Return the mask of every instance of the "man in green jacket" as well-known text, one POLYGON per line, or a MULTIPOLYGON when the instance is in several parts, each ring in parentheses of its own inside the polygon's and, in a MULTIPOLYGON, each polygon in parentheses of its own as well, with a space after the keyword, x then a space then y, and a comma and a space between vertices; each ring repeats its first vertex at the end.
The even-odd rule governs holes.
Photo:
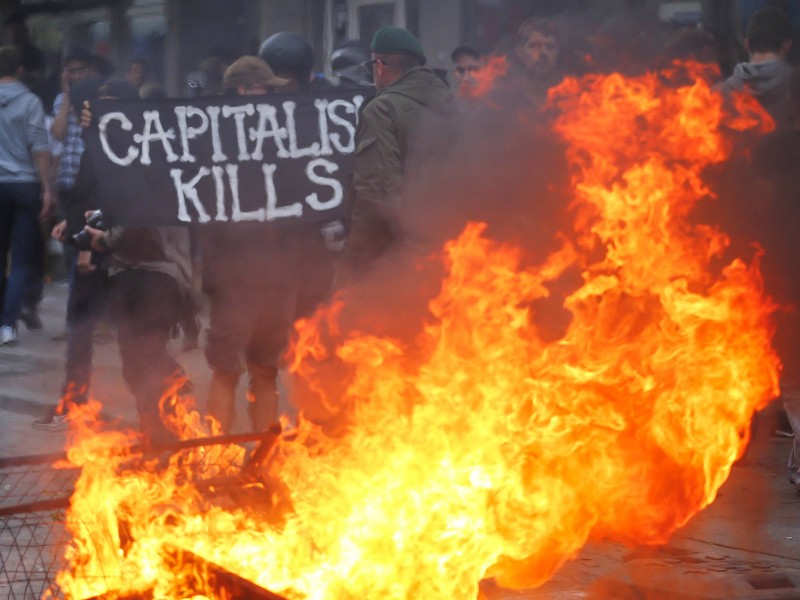
POLYGON ((409 31, 395 27, 385 27, 374 34, 371 45, 371 68, 377 94, 363 109, 356 135, 356 150, 350 204, 352 210, 349 236, 337 268, 337 288, 350 283, 393 243, 402 239, 400 214, 404 189, 412 160, 423 160, 424 152, 418 143, 421 131, 437 118, 453 114, 454 99, 448 87, 431 69, 424 67, 426 58, 420 42, 409 31))

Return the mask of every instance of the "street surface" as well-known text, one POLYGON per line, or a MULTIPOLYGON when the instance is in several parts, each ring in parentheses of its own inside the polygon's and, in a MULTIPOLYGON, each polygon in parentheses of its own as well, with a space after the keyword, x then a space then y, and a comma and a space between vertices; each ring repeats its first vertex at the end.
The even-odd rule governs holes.
MULTIPOLYGON (((490 600, 606 598, 689 599, 751 598, 756 599, 800 599, 800 495, 787 481, 785 466, 791 440, 774 435, 774 406, 760 417, 753 443, 745 459, 736 465, 715 502, 674 535, 667 547, 644 549, 606 543, 591 543, 542 588, 531 591, 509 592, 484 581, 482 592, 490 600)), ((45 325, 41 331, 27 331, 21 325, 17 347, 0 347, 0 458, 58 452, 64 448, 65 434, 34 430, 30 423, 56 402, 62 381, 65 342, 52 339, 63 330, 67 290, 64 284, 48 284, 40 312, 45 325)), ((136 428, 137 417, 133 401, 122 380, 116 341, 96 345, 92 393, 103 405, 104 417, 124 427, 136 428)), ((202 349, 181 352, 181 339, 176 339, 175 350, 194 383, 197 397, 202 401, 207 391, 208 372, 202 349)), ((8 572, 15 557, 10 554, 20 542, 20 530, 29 527, 22 521, 11 521, 0 529, 0 563, 8 572)), ((0 598, 34 598, 33 585, 11 584, 0 575, 0 598)), ((236 432, 247 430, 243 383, 239 389, 236 432)), ((39 571, 52 569, 41 556, 31 568, 39 571)), ((586 477, 592 477, 591 465, 587 465, 586 477)), ((292 410, 284 400, 282 410, 292 410)), ((0 489, 5 480, 0 470, 0 489)))

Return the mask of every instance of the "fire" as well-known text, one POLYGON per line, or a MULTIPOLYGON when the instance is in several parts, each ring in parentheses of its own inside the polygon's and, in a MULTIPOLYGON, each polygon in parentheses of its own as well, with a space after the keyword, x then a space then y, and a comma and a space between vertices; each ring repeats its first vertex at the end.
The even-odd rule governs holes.
MULTIPOLYGON (((712 194, 701 178, 704 167, 724 161, 732 146, 723 131, 767 122, 761 111, 745 101, 733 117, 703 79, 676 88, 663 73, 628 79, 614 75, 565 81, 550 97, 560 115, 553 127, 566 142, 573 171, 575 230, 565 234, 563 247, 536 267, 522 267, 520 250, 488 239, 484 225, 472 223, 443 249, 446 276, 413 352, 401 341, 337 329, 338 304, 299 324, 293 367, 332 406, 347 407, 348 424, 335 438, 305 419, 283 436, 259 475, 245 486, 264 502, 260 511, 220 500, 209 477, 185 470, 185 456, 164 464, 136 457, 120 433, 79 432, 69 460, 84 467, 68 517, 74 540, 59 581, 69 598, 87 598, 110 591, 123 596, 152 589, 155 597, 181 598, 214 592, 203 576, 173 558, 182 549, 290 599, 475 599, 480 579, 493 577, 508 588, 543 584, 592 537, 638 544, 660 544, 713 499, 747 442, 751 415, 777 395, 778 360, 771 348, 770 301, 764 296, 757 261, 720 263, 728 240, 722 232, 689 219, 696 203, 712 194), (546 341, 534 324, 532 302, 550 294, 548 284, 575 266, 581 270, 581 284, 564 299, 572 320, 561 340, 546 341), (341 365, 339 389, 316 377, 315 365, 328 361, 341 365)), ((218 460, 210 450, 192 457, 193 464, 211 464, 218 460)), ((187 410, 193 426, 183 435, 201 435, 203 424, 187 410)))

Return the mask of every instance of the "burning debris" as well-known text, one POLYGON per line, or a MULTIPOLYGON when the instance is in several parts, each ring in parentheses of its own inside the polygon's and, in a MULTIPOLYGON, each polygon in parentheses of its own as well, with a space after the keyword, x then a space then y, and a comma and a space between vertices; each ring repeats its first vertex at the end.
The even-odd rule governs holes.
MULTIPOLYGON (((250 479, 239 479, 245 458, 242 448, 195 449, 190 462, 181 454, 167 462, 132 460, 123 434, 78 430, 68 460, 83 468, 67 518, 74 538, 59 583, 69 599, 137 596, 183 598, 190 579, 193 594, 222 597, 197 566, 199 560, 288 599, 441 598, 475 599, 482 578, 517 588, 541 585, 590 539, 609 539, 634 544, 659 544, 711 502, 747 443, 752 414, 777 395, 778 360, 771 348, 770 301, 764 296, 757 262, 719 264, 728 239, 720 230, 689 221, 694 205, 712 195, 702 178, 703 168, 724 161, 732 147, 725 131, 767 126, 769 118, 745 98, 732 116, 695 67, 688 68, 692 83, 671 86, 669 73, 630 78, 615 75, 568 79, 550 94, 559 115, 553 128, 565 142, 572 171, 574 230, 564 234, 562 247, 535 267, 523 266, 519 249, 489 239, 485 225, 473 222, 443 248, 445 276, 415 345, 366 332, 336 330, 339 303, 298 324, 293 369, 346 419, 337 433, 303 418, 264 453, 250 479), (580 284, 563 299, 571 320, 560 340, 547 341, 535 325, 533 303, 549 294, 548 285, 570 268, 580 269, 580 284), (253 503, 220 503, 213 492, 225 477, 234 477, 269 509, 255 511, 253 503), (219 470, 217 453, 242 450, 238 469, 219 470), (337 387, 318 377, 324 364, 338 367, 337 387)), ((184 413, 191 424, 183 436, 201 435, 204 426, 191 411, 184 413)))

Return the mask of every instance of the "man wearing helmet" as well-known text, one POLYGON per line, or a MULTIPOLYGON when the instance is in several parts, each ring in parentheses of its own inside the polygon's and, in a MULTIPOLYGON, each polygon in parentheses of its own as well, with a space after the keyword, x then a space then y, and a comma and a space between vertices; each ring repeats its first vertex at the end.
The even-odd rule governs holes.
MULTIPOLYGON (((298 283, 296 317, 307 316, 315 310, 318 304, 326 300, 331 290, 335 261, 341 248, 341 239, 344 234, 344 224, 338 220, 321 224, 311 223, 300 223, 284 226, 292 228, 293 239, 298 249, 298 264, 304 275, 298 283)), ((310 92, 331 89, 331 84, 321 76, 312 78, 314 59, 312 48, 302 36, 292 32, 279 32, 266 39, 260 48, 259 56, 277 76, 289 82, 275 91, 279 93, 310 92)))
POLYGON ((350 232, 337 268, 336 287, 347 284, 400 237, 399 211, 410 154, 425 116, 452 114, 454 99, 449 89, 436 73, 425 67, 426 58, 420 42, 409 31, 396 27, 386 27, 376 32, 372 40, 370 65, 377 94, 364 108, 356 134, 356 149, 351 202, 352 211, 350 232))
POLYGON ((293 92, 326 89, 331 88, 330 83, 322 77, 311 78, 314 62, 313 50, 307 41, 300 35, 292 32, 279 32, 269 37, 262 45, 259 52, 259 57, 266 62, 277 76, 289 80, 289 83, 280 91, 285 92, 293 92))

